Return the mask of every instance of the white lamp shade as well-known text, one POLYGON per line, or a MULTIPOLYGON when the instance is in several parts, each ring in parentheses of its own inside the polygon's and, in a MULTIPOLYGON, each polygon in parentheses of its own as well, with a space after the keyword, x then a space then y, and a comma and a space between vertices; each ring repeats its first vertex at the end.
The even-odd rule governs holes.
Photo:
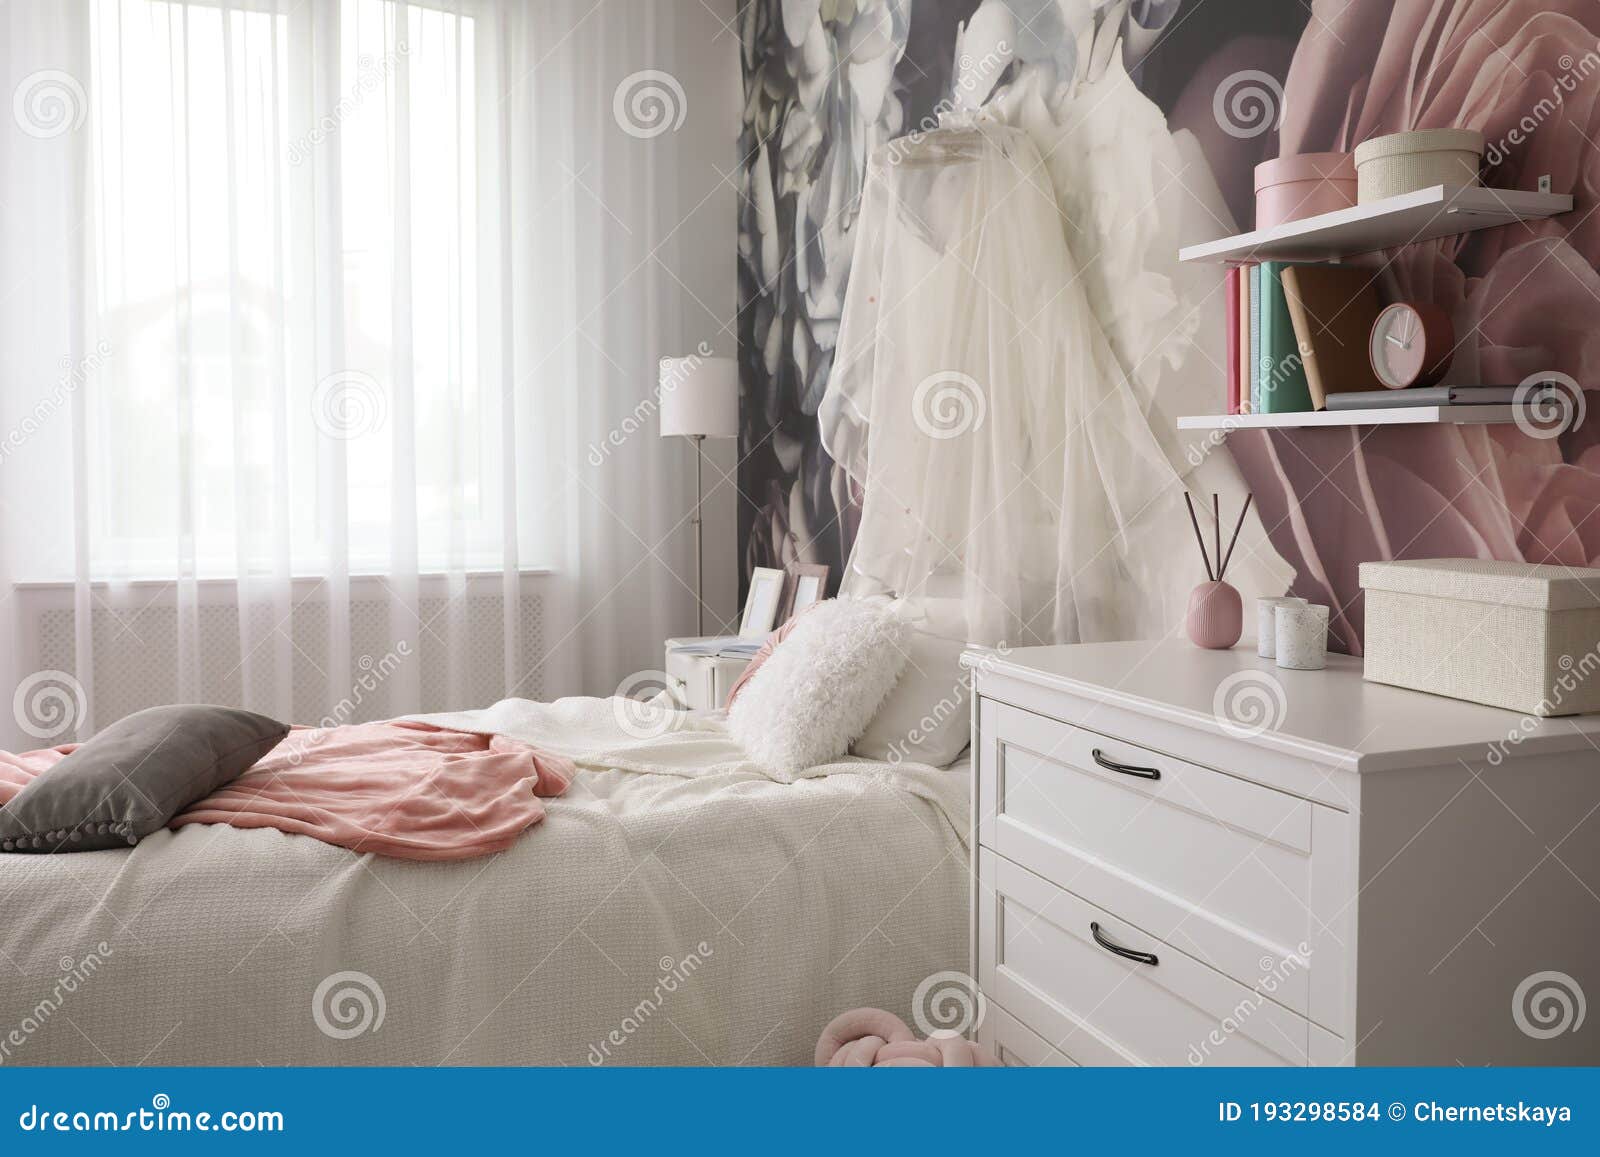
POLYGON ((738 433, 738 367, 734 358, 696 356, 660 359, 659 401, 660 431, 662 436, 700 436, 718 438, 736 437, 738 433))

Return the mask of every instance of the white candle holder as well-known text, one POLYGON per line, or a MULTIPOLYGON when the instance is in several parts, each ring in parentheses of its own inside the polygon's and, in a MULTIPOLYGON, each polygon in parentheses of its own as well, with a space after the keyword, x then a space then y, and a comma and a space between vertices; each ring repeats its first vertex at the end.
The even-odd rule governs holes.
POLYGON ((1314 604, 1279 605, 1274 608, 1276 663, 1279 668, 1301 670, 1322 670, 1326 664, 1329 609, 1326 605, 1314 604))
POLYGON ((1276 658, 1276 624, 1275 611, 1278 606, 1307 606, 1307 600, 1297 597, 1285 596, 1283 597, 1261 597, 1257 599, 1257 655, 1263 658, 1276 658))

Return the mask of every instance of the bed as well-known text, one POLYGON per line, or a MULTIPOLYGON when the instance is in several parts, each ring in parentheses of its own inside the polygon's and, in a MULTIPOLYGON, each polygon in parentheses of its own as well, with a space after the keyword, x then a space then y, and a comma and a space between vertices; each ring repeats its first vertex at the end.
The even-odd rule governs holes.
POLYGON ((511 700, 484 711, 426 718, 444 725, 537 738, 580 765, 573 788, 507 853, 436 865, 360 855, 302 836, 205 824, 160 833, 125 851, 0 856, 0 1064, 480 1064, 643 1065, 808 1064, 822 1025, 848 1007, 878 1005, 912 1021, 917 986, 937 972, 967 968, 967 763, 944 769, 845 758, 788 783, 771 780, 728 737, 719 715, 685 714, 661 735, 639 726, 637 707, 604 700, 565 700, 553 705, 511 700))

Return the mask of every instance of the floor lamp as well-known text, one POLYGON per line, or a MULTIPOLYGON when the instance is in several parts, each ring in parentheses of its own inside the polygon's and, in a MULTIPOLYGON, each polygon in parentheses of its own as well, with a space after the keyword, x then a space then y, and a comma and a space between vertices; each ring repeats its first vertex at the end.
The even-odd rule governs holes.
POLYGON ((697 633, 704 637, 703 558, 703 440, 708 437, 731 438, 738 434, 738 376, 736 360, 728 358, 694 356, 678 358, 665 356, 659 363, 659 408, 661 436, 686 436, 694 441, 696 453, 696 497, 693 520, 695 551, 695 592, 697 608, 697 633))

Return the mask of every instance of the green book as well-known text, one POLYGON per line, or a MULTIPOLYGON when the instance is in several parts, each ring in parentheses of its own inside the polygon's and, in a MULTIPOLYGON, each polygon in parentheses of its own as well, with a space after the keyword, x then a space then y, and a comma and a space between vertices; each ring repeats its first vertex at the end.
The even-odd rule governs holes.
POLYGON ((1282 271, 1292 263, 1277 261, 1261 262, 1260 353, 1258 372, 1260 376, 1261 413, 1278 414, 1310 411, 1314 409, 1303 361, 1281 279, 1282 271))
POLYGON ((1249 270, 1250 283, 1249 294, 1250 320, 1250 373, 1249 392, 1251 413, 1262 413, 1260 390, 1261 376, 1260 322, 1261 314, 1260 304, 1261 264, 1253 264, 1249 270))

